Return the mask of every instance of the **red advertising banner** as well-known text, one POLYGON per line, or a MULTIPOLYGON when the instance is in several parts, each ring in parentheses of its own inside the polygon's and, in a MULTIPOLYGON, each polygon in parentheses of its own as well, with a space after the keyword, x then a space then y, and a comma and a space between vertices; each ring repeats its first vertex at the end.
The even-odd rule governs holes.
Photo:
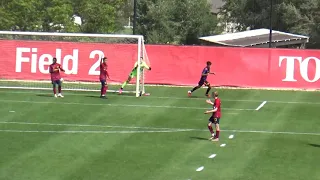
MULTIPOLYGON (((155 45, 146 45, 147 54, 153 70, 147 73, 145 83, 152 84, 191 85, 196 85, 200 78, 202 70, 205 66, 206 61, 211 61, 212 65, 211 70, 217 75, 210 75, 208 79, 211 84, 215 86, 232 86, 243 87, 276 88, 320 89, 320 51, 314 50, 278 49, 230 48, 225 48, 201 46, 177 46, 155 45)), ((108 68, 110 76, 114 82, 122 82, 126 79, 132 68, 137 58, 137 45, 133 44, 113 44, 89 43, 51 42, 0 40, 0 79, 7 79, 34 80, 50 80, 49 65, 53 57, 57 57, 59 63, 61 63, 67 74, 62 76, 67 80, 82 81, 99 81, 99 61, 101 57, 108 56, 108 68)))

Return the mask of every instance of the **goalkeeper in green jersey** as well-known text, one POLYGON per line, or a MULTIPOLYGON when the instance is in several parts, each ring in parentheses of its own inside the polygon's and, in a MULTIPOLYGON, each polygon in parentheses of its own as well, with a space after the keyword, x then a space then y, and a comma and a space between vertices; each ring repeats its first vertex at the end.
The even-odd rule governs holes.
MULTIPOLYGON (((129 75, 127 80, 123 83, 119 91, 119 94, 121 94, 123 90, 123 89, 127 84, 128 83, 130 82, 132 78, 137 77, 138 69, 138 60, 134 65, 134 67, 129 75)), ((150 68, 144 61, 142 56, 140 59, 140 70, 141 74, 144 68, 150 70, 151 70, 151 66, 150 68)))

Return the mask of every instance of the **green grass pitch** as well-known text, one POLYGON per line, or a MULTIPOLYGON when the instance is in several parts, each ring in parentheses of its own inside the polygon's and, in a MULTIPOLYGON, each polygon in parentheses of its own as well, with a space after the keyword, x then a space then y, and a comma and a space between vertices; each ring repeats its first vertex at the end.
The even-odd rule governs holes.
POLYGON ((137 98, 132 95, 119 95, 109 93, 108 99, 99 99, 99 92, 64 92, 64 98, 53 98, 50 91, 20 90, 0 90, 0 180, 189 180, 204 180, 208 179, 223 180, 299 180, 305 178, 309 180, 320 180, 319 164, 320 160, 320 92, 280 91, 248 90, 236 90, 218 89, 222 102, 221 135, 220 142, 211 142, 207 140, 210 135, 207 129, 207 120, 209 116, 202 113, 207 109, 212 108, 205 103, 204 88, 194 92, 192 99, 187 97, 187 88, 153 87, 146 87, 152 96, 137 98), (268 101, 261 109, 256 110, 263 101, 268 101), (195 170, 201 166, 205 168, 199 172, 195 170), (217 154, 213 159, 207 158, 213 154, 217 154), (229 139, 229 135, 234 135, 234 139, 229 139), (226 143, 225 147, 219 146, 226 143))

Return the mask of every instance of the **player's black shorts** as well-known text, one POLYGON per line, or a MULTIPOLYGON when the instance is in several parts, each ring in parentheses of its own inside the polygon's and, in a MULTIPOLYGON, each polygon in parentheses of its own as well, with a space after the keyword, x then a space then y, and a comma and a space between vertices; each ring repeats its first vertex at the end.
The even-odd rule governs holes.
POLYGON ((209 122, 216 124, 219 124, 220 122, 220 118, 214 117, 212 116, 209 118, 209 122))
POLYGON ((207 85, 211 84, 206 80, 201 80, 198 82, 198 86, 207 85))
POLYGON ((61 81, 60 80, 56 80, 51 82, 53 83, 51 84, 55 85, 59 85, 60 86, 61 85, 61 81))
POLYGON ((100 79, 101 85, 104 86, 105 86, 107 82, 105 81, 107 80, 100 79))

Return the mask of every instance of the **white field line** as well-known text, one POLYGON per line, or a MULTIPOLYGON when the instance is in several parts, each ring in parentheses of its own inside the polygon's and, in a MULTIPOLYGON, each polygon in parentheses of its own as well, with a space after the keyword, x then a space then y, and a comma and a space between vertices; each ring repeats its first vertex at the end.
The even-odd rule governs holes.
MULTIPOLYGON (((0 100, 0 102, 15 103, 21 103, 40 104, 51 104, 70 105, 74 105, 93 106, 105 106, 124 107, 135 107, 154 108, 161 108, 180 109, 197 109, 202 110, 207 109, 209 108, 193 107, 175 106, 165 106, 151 105, 133 104, 117 104, 99 103, 93 104, 85 103, 81 103, 63 102, 43 101, 27 101, 9 100, 0 100)), ((224 110, 228 110, 247 111, 252 111, 255 109, 246 109, 228 108, 223 108, 224 110)))
POLYGON ((154 127, 142 127, 126 126, 108 125, 100 125, 82 124, 75 124, 55 123, 44 123, 26 122, 12 122, 8 121, 6 122, 0 122, 0 124, 10 124, 27 125, 34 125, 51 126, 63 126, 80 127, 90 127, 107 128, 117 128, 134 129, 140 129, 157 130, 180 130, 191 131, 194 129, 180 129, 166 128, 158 127, 160 128, 154 127))
POLYGON ((184 131, 175 131, 169 130, 147 131, 143 130, 145 131, 138 130, 140 131, 68 131, 60 130, 62 131, 56 130, 22 130, 4 129, 0 129, 0 132, 20 133, 59 133, 76 134, 80 134, 78 133, 85 134, 124 134, 141 133, 165 133, 182 132, 186 132, 184 131))
MULTIPOLYGON (((185 100, 205 100, 208 98, 204 97, 170 97, 154 96, 150 95, 152 96, 148 96, 145 98, 164 99, 173 99, 180 100, 178 99, 185 100)), ((320 102, 316 102, 298 101, 282 101, 268 100, 269 103, 288 104, 307 104, 320 105, 320 102)), ((49 93, 34 92, 26 90, 22 90, 24 91, 0 91, 0 95, 1 93, 12 94, 33 94, 37 95, 38 94, 51 94, 51 92, 49 93)), ((244 99, 240 100, 234 99, 223 99, 223 101, 230 102, 261 102, 261 100, 248 100, 244 99)), ((69 93, 64 93, 64 95, 77 96, 92 96, 96 94, 94 93, 73 93, 67 92, 69 93)), ((120 97, 127 98, 137 98, 134 96, 130 96, 124 95, 120 97)), ((109 94, 106 95, 109 96, 115 96, 119 97, 119 95, 109 94)), ((99 94, 96 95, 99 96, 99 94)))
MULTIPOLYGON (((206 132, 209 130, 203 129, 186 129, 176 128, 148 127, 143 127, 127 126, 123 126, 103 125, 99 125, 71 124, 64 124, 46 123, 42 123, 22 122, 8 122, 2 121, 0 124, 11 124, 30 125, 34 125, 55 126, 64 126, 85 127, 99 127, 104 128, 102 127, 111 128, 115 128, 136 129, 146 129, 141 132, 145 132, 145 130, 155 130, 153 131, 159 130, 156 132, 160 131, 177 132, 188 132, 192 131, 199 132, 206 132)), ((269 131, 249 130, 220 130, 223 132, 231 132, 248 133, 252 133, 273 134, 277 134, 298 135, 307 135, 320 136, 320 131, 319 133, 311 132, 291 132, 285 131, 281 132, 277 131, 269 131)), ((92 131, 93 132, 106 132, 104 131, 92 131)), ((121 132, 119 131, 112 131, 115 132, 121 132)), ((128 132, 132 132, 130 131, 125 131, 128 132)), ((87 132, 91 132, 91 131, 87 131, 87 132)), ((140 130, 136 130, 139 131, 140 133, 140 130)))
MULTIPOLYGON (((313 92, 315 91, 319 91, 319 89, 312 89, 292 88, 273 88, 269 87, 264 88, 246 87, 232 87, 224 85, 220 85, 218 86, 214 86, 214 88, 219 89, 223 89, 250 90, 278 91, 309 91, 313 92)), ((191 88, 195 86, 196 85, 177 85, 159 84, 144 84, 145 87, 163 87, 182 88, 191 88)), ((44 80, 46 81, 28 80, 4 80, 0 79, 0 82, 25 82, 30 83, 30 82, 50 84, 51 82, 52 81, 44 80)), ((68 81, 64 81, 64 83, 80 85, 85 84, 91 84, 98 85, 101 83, 99 82, 78 82, 68 81)), ((121 83, 117 82, 110 81, 108 84, 113 85, 121 85, 121 83)), ((2 87, 4 86, 0 87, 0 88, 7 89, 18 88, 16 87, 2 87)), ((126 85, 129 86, 135 86, 135 83, 130 83, 126 85)), ((201 87, 201 88, 205 89, 207 87, 201 87)), ((25 87, 20 87, 23 88, 27 88, 25 87)), ((101 90, 96 90, 99 91, 101 90)))
POLYGON ((261 109, 267 102, 268 101, 263 101, 255 110, 257 111, 261 109))
POLYGON ((204 166, 202 166, 198 168, 195 170, 199 172, 202 171, 204 168, 204 166))

